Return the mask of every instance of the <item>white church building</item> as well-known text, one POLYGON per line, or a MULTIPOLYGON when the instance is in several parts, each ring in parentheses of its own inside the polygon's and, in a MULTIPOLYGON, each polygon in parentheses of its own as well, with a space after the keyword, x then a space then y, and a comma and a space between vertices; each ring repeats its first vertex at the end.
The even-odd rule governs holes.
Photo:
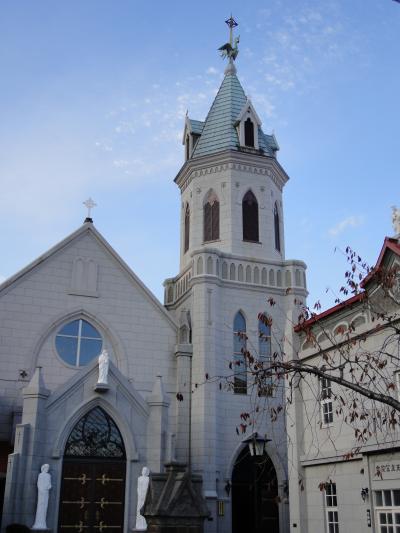
POLYGON ((91 219, 0 286, 0 479, 4 493, 2 530, 12 523, 33 526, 37 501, 37 478, 43 464, 48 464, 52 482, 47 513, 47 526, 52 532, 132 531, 136 522, 137 481, 145 465, 153 475, 164 472, 167 464, 182 464, 202 478, 202 491, 210 514, 203 527, 209 532, 232 533, 252 532, 285 533, 289 531, 288 488, 285 416, 271 423, 269 409, 282 403, 283 387, 277 382, 261 388, 246 375, 245 346, 262 360, 268 360, 278 350, 295 297, 306 298, 305 263, 285 258, 283 188, 289 178, 276 158, 278 146, 274 136, 265 134, 258 114, 242 88, 231 57, 218 93, 204 122, 186 118, 184 130, 185 161, 174 179, 181 193, 180 273, 166 281, 164 306, 151 293, 95 227, 91 219), (250 456, 246 439, 255 431, 265 439, 267 458, 261 466, 250 456), (244 433, 236 431, 242 412, 252 413, 255 396, 265 406, 255 424, 244 433), (98 385, 98 355, 106 348, 110 357, 107 385, 98 385), (272 317, 272 327, 264 326, 257 317, 261 311, 272 317), (206 382, 206 375, 226 379, 206 382), (273 307, 266 305, 269 297, 278 303, 273 307))

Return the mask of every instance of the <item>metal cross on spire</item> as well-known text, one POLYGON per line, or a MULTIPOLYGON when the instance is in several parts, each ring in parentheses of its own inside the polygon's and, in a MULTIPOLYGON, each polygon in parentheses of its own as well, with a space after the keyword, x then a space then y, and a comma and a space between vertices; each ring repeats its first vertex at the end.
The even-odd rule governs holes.
POLYGON ((231 47, 233 44, 233 28, 238 26, 238 24, 234 19, 231 14, 230 18, 225 21, 225 23, 229 26, 230 30, 230 40, 229 40, 231 47))
POLYGON ((229 64, 232 65, 237 56, 239 52, 238 47, 240 36, 233 39, 233 28, 237 27, 238 23, 235 20, 231 14, 230 18, 225 21, 229 28, 230 33, 229 38, 229 42, 225 44, 218 49, 221 53, 221 57, 229 59, 229 64))
POLYGON ((91 211, 94 207, 98 206, 97 205, 90 196, 86 201, 83 202, 83 206, 84 204, 88 210, 88 213, 86 218, 84 222, 88 222, 92 223, 93 221, 91 217, 91 211))

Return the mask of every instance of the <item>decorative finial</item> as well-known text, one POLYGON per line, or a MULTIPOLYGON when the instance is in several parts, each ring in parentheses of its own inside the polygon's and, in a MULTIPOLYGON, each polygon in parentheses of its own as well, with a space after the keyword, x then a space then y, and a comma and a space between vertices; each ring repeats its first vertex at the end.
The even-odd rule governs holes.
POLYGON ((395 234, 396 237, 400 238, 400 210, 396 206, 392 206, 392 221, 395 234))
POLYGON ((91 211, 94 207, 98 206, 97 205, 90 196, 84 203, 83 201, 83 205, 85 205, 88 210, 88 212, 87 216, 84 221, 84 223, 90 222, 88 223, 93 223, 93 221, 91 217, 91 211))
POLYGON ((225 21, 229 28, 230 33, 229 36, 229 42, 225 44, 218 49, 221 53, 221 58, 228 58, 230 65, 235 60, 239 52, 238 48, 238 44, 241 36, 236 37, 233 41, 233 28, 237 27, 238 24, 231 15, 230 18, 225 21))

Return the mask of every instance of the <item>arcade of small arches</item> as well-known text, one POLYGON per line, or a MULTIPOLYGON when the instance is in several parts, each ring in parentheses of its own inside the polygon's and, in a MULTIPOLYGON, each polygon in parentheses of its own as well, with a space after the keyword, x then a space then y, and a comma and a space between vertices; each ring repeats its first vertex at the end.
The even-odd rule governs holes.
MULTIPOLYGON (((214 241, 220 239, 220 230, 219 226, 220 218, 220 204, 218 196, 213 189, 210 189, 204 198, 203 207, 203 242, 205 243, 214 241)), ((259 242, 259 223, 258 202, 256 197, 250 188, 244 195, 242 201, 242 218, 243 242, 259 242)), ((274 240, 276 251, 281 251, 280 221, 279 210, 277 202, 275 202, 273 211, 274 227, 274 240)), ((186 203, 184 209, 184 254, 189 250, 190 240, 190 210, 189 203, 186 203)))
MULTIPOLYGON (((363 326, 367 323, 368 313, 364 311, 363 313, 357 315, 349 321, 341 321, 327 328, 316 337, 316 343, 323 348, 327 348, 332 347, 332 342, 339 342, 345 338, 350 333, 354 332, 358 334, 363 326)), ((302 350, 315 350, 315 342, 311 339, 306 339, 302 346, 302 350)))
POLYGON ((174 302, 184 295, 190 289, 190 282, 193 277, 207 275, 215 276, 225 281, 229 281, 280 288, 290 288, 294 287, 306 289, 306 276, 303 268, 293 268, 289 269, 273 267, 269 268, 260 264, 245 264, 239 261, 227 260, 212 256, 205 253, 196 257, 194 267, 191 266, 187 269, 177 278, 171 280, 166 283, 165 300, 166 305, 174 302))

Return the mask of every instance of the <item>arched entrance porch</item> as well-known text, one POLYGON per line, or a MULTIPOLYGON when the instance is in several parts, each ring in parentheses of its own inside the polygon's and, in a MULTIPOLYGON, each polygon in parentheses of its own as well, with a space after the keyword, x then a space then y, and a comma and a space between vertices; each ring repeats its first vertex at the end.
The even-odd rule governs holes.
POLYGON ((112 419, 102 408, 97 406, 83 416, 73 428, 68 438, 64 452, 60 500, 58 532, 67 533, 73 531, 80 533, 101 533, 106 529, 112 529, 113 533, 123 532, 126 465, 126 457, 125 448, 120 431, 112 419))
POLYGON ((232 533, 275 533, 279 533, 279 504, 277 475, 273 464, 269 456, 251 457, 247 445, 239 455, 235 463, 232 474, 232 533))

